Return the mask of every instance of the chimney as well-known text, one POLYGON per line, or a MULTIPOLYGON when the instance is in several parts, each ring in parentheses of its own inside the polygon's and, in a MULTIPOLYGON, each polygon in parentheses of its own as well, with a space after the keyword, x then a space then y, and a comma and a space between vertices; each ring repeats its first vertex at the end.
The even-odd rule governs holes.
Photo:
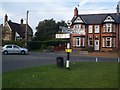
POLYGON ((6 13, 4 20, 4 24, 5 24, 7 20, 8 22, 8 17, 6 13))
POLYGON ((119 15, 120 14, 119 10, 120 11, 119 5, 118 4, 116 10, 117 8, 117 15, 119 15))
POLYGON ((78 16, 78 10, 75 6, 74 13, 74 17, 78 16))
POLYGON ((21 19, 21 26, 23 23, 23 19, 21 19))
POLYGON ((120 13, 120 0, 117 5, 116 11, 117 9, 117 15, 119 15, 120 13))

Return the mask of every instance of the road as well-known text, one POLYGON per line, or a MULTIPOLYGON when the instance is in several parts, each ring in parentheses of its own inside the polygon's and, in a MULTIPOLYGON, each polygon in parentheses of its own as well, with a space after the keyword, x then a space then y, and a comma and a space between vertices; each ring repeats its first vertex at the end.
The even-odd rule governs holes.
MULTIPOLYGON (((44 53, 32 52, 28 55, 3 55, 2 58, 2 71, 4 72, 12 70, 15 70, 20 68, 24 68, 37 66, 41 66, 51 64, 56 64, 56 58, 59 57, 63 57, 64 59, 65 60, 66 60, 67 54, 57 53, 44 53)), ((71 55, 70 58, 70 62, 87 62, 85 61, 90 62, 95 62, 96 60, 96 58, 94 57, 81 56, 75 55, 71 55)), ((97 58, 99 62, 117 62, 118 59, 116 58, 97 58)))

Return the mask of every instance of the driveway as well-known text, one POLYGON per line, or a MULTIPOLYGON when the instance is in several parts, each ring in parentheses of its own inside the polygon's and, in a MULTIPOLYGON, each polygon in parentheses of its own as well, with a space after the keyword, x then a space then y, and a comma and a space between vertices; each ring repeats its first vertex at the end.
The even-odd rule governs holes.
MULTIPOLYGON (((30 52, 30 54, 28 55, 3 55, 2 58, 2 71, 4 72, 12 70, 15 70, 20 68, 24 68, 31 67, 40 66, 52 64, 56 64, 56 58, 59 57, 59 56, 64 58, 64 60, 66 60, 67 54, 59 53, 42 53, 34 52, 30 52)), ((70 56, 70 60, 71 64, 73 62, 79 62, 83 61, 81 62, 87 62, 85 61, 90 62, 95 62, 96 60, 96 58, 94 57, 84 56, 72 55, 70 56)), ((99 62, 117 62, 117 58, 104 58, 101 57, 97 58, 99 62)))

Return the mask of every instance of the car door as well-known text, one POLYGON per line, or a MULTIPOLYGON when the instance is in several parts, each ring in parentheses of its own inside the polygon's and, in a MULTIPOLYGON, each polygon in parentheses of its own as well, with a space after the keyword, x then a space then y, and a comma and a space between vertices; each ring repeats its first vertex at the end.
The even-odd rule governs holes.
POLYGON ((14 53, 20 53, 21 51, 20 47, 16 45, 13 45, 14 51, 14 53))
POLYGON ((12 45, 8 45, 7 47, 6 45, 6 51, 7 49, 8 53, 13 53, 14 51, 12 47, 12 45))

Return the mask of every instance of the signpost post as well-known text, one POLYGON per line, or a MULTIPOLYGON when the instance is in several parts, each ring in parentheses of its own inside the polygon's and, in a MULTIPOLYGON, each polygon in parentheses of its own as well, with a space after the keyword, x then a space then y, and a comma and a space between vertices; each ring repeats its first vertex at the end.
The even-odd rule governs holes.
POLYGON ((67 55, 66 68, 67 69, 71 70, 70 69, 69 64, 70 57, 70 53, 72 50, 70 48, 70 43, 67 43, 67 50, 66 48, 67 55))

